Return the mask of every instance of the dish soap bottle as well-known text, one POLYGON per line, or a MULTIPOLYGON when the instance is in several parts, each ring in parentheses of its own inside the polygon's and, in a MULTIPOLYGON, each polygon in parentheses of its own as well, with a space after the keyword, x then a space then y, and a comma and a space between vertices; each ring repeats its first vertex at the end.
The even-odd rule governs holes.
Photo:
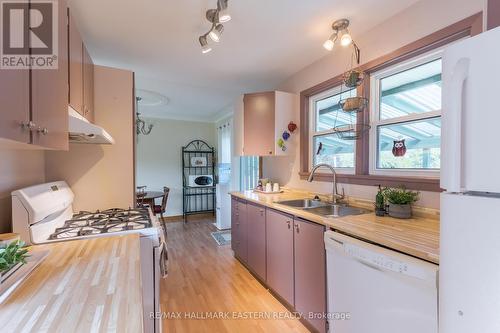
POLYGON ((386 212, 385 207, 385 199, 383 193, 383 189, 382 191, 381 185, 378 185, 378 192, 375 198, 375 212, 376 216, 385 216, 386 212))

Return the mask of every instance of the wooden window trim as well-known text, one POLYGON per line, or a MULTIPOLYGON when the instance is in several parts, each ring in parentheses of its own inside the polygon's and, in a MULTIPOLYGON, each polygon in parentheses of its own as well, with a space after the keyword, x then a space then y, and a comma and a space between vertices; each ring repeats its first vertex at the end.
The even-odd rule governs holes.
MULTIPOLYGON (((356 68, 366 73, 365 79, 362 85, 358 87, 358 96, 370 97, 370 74, 398 63, 425 53, 462 38, 479 34, 483 31, 483 12, 471 16, 398 49, 388 54, 361 65, 356 68)), ((356 141, 356 159, 354 175, 342 174, 337 175, 337 180, 341 183, 349 184, 395 186, 403 185, 410 189, 437 192, 441 191, 439 179, 434 178, 369 175, 369 135, 365 134, 362 139, 356 141)), ((300 170, 299 174, 301 179, 307 179, 309 172, 309 118, 309 101, 311 97, 342 84, 342 75, 338 75, 319 84, 300 92, 300 121, 301 125, 300 138, 300 170)), ((359 121, 369 124, 370 111, 368 106, 359 116, 359 121)), ((318 174, 316 178, 321 181, 333 181, 333 176, 329 174, 318 174)))

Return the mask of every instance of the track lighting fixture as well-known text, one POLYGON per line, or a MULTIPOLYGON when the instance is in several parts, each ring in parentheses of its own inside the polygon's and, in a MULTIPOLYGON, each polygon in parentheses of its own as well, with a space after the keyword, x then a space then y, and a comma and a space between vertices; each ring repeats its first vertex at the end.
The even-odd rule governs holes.
POLYGON ((360 61, 360 50, 356 44, 353 40, 349 32, 348 28, 349 24, 349 20, 345 19, 341 19, 333 22, 332 27, 333 32, 329 39, 324 42, 323 46, 326 50, 331 51, 333 50, 336 41, 340 39, 340 44, 345 47, 346 47, 352 44, 354 49, 354 53, 356 57, 356 60, 359 65, 360 61))
POLYGON ((199 41, 202 49, 202 53, 207 53, 212 50, 208 42, 208 36, 214 42, 218 43, 220 41, 221 37, 224 27, 222 24, 231 20, 231 17, 228 11, 228 0, 217 0, 217 9, 209 9, 206 13, 206 17, 208 21, 212 23, 210 30, 205 34, 199 37, 199 41))

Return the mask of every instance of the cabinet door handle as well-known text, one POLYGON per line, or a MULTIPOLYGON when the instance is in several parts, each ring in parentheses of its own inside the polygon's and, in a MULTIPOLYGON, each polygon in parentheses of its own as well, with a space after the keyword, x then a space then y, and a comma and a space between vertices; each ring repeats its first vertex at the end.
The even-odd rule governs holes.
POLYGON ((287 221, 288 229, 291 229, 291 222, 289 221, 287 221))
POLYGON ((295 224, 295 228, 297 233, 299 233, 299 225, 297 224, 295 224))
POLYGON ((26 129, 31 131, 35 129, 36 128, 36 124, 34 122, 30 121, 26 122, 21 122, 21 125, 22 129, 26 129))
POLYGON ((261 216, 264 216, 264 210, 261 209, 260 212, 261 216))
POLYGON ((43 135, 47 135, 49 133, 48 129, 44 127, 45 128, 40 128, 40 126, 37 130, 37 132, 43 135))

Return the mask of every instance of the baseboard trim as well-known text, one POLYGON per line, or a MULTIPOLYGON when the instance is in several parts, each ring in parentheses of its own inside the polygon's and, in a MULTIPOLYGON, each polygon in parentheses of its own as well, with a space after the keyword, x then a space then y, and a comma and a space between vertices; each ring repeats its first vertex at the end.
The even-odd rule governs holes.
MULTIPOLYGON (((187 222, 194 221, 192 220, 196 221, 209 218, 215 218, 215 216, 211 212, 209 213, 204 213, 189 215, 187 219, 187 222)), ((165 216, 164 218, 164 222, 167 223, 178 222, 182 222, 183 220, 183 215, 177 215, 175 216, 165 216)), ((158 214, 158 219, 161 220, 161 218, 158 214)))

